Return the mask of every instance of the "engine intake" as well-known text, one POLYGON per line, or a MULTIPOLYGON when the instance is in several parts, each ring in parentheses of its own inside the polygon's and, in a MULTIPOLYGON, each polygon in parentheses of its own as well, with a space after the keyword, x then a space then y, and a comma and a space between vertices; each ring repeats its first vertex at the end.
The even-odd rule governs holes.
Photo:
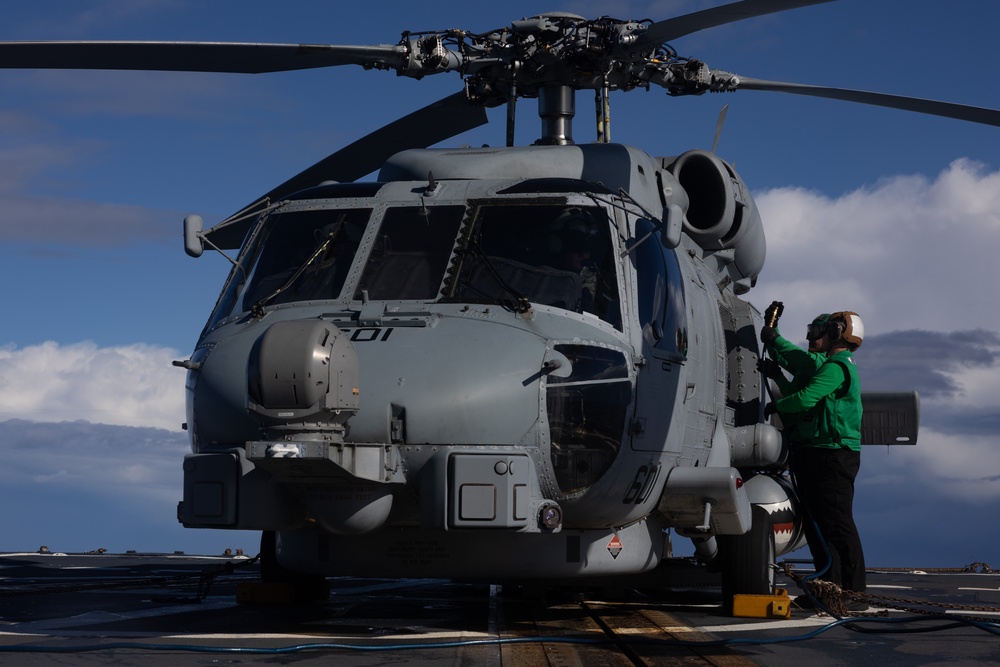
POLYGON ((681 155, 668 167, 688 195, 690 202, 684 221, 684 231, 704 250, 717 253, 729 263, 729 270, 736 286, 737 293, 745 293, 753 286, 764 263, 766 248, 763 227, 754 201, 746 185, 730 165, 713 154, 703 150, 692 150, 681 155), (726 257, 719 251, 730 251, 731 258, 726 257))

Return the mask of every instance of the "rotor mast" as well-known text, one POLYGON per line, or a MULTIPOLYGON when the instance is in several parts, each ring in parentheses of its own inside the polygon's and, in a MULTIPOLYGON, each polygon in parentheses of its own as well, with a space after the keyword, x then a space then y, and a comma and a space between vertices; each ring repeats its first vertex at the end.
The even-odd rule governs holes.
POLYGON ((538 91, 538 113, 541 120, 542 132, 541 137, 536 143, 542 145, 568 145, 574 143, 572 133, 572 122, 575 115, 575 90, 569 85, 554 84, 541 87, 538 91))

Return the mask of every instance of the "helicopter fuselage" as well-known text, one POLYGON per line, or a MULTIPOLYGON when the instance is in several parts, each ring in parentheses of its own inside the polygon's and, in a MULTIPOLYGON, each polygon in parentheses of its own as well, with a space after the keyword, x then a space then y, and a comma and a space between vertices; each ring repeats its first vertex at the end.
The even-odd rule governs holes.
MULTIPOLYGON (((742 473, 779 468, 783 458, 778 431, 762 422, 756 332, 761 316, 738 296, 751 287, 763 262, 764 242, 754 203, 736 172, 711 154, 695 150, 678 158, 654 158, 630 146, 599 145, 404 151, 387 161, 375 183, 323 184, 268 207, 247 236, 235 267, 189 363, 187 417, 194 452, 185 459, 185 487, 178 515, 186 526, 277 531, 277 558, 287 568, 327 575, 569 577, 643 572, 654 568, 665 554, 665 530, 671 527, 700 541, 750 531, 752 501, 790 515, 791 495, 777 475, 742 473)), ((778 544, 791 549, 798 536, 788 532, 778 544)))

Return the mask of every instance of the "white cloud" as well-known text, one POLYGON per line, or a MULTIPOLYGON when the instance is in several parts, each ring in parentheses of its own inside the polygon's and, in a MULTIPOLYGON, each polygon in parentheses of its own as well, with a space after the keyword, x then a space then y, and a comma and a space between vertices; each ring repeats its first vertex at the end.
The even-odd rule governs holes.
POLYGON ((68 344, 46 343, 19 349, 11 344, 0 348, 0 419, 20 418, 38 421, 61 421, 84 420, 95 423, 129 426, 149 426, 178 431, 184 420, 184 372, 170 364, 182 355, 172 349, 140 344, 102 348, 91 342, 68 344))
POLYGON ((99 163, 106 148, 97 141, 64 138, 51 123, 28 114, 0 109, 0 209, 5 212, 0 218, 0 241, 35 242, 51 248, 52 244, 108 247, 143 239, 166 240, 176 233, 176 222, 181 216, 178 212, 157 210, 134 205, 96 202, 73 196, 37 196, 30 193, 39 183, 51 188, 54 181, 71 190, 81 182, 78 174, 66 175, 67 170, 79 170, 81 164, 99 163))
MULTIPOLYGON (((954 374, 953 378, 956 384, 962 390, 961 404, 966 407, 987 407, 995 410, 1000 415, 1000 376, 995 365, 984 366, 964 369, 961 373, 954 374)), ((1000 466, 996 469, 1000 472, 1000 466)))
POLYGON ((859 485, 871 490, 919 488, 929 498, 979 505, 1000 500, 1000 450, 996 447, 1000 417, 1000 375, 997 371, 995 333, 1000 331, 1000 315, 989 287, 995 280, 994 250, 1000 243, 1000 173, 968 160, 956 160, 934 178, 907 175, 888 178, 835 198, 798 188, 782 188, 755 194, 769 240, 767 266, 750 298, 760 309, 775 299, 786 303, 781 329, 791 340, 804 340, 806 324, 818 313, 849 309, 861 313, 871 345, 862 347, 857 356, 863 384, 878 389, 918 390, 921 394, 921 430, 916 447, 866 448, 859 485))
POLYGON ((863 452, 863 466, 857 484, 885 488, 921 488, 928 497, 950 498, 976 505, 995 504, 1000 498, 1000 450, 996 446, 996 435, 947 435, 922 427, 916 446, 866 447, 863 452))
POLYGON ((6 486, 23 486, 39 492, 65 491, 70 490, 116 497, 121 495, 130 496, 137 502, 157 501, 168 502, 179 494, 181 476, 181 462, 189 447, 186 434, 147 427, 128 427, 89 423, 85 421, 39 422, 15 419, 0 422, 0 443, 6 464, 0 472, 0 481, 6 486))
POLYGON ((183 528, 176 520, 176 506, 182 495, 183 457, 190 450, 186 434, 151 428, 91 424, 83 421, 37 422, 14 419, 0 422, 0 450, 5 464, 0 468, 0 505, 19 508, 5 523, 5 550, 34 549, 43 544, 60 551, 83 551, 100 547, 121 553, 128 549, 170 552, 179 548, 189 553, 220 553, 227 547, 243 548, 252 554, 259 536, 245 532, 192 530, 183 528))
MULTIPOLYGON (((909 362, 915 368, 902 379, 914 385, 894 388, 922 390, 920 377, 939 376, 947 388, 929 389, 922 393, 920 409, 920 429, 916 445, 870 446, 863 450, 863 469, 857 484, 890 489, 922 489, 926 496, 983 505, 1000 501, 1000 450, 997 446, 997 428, 1000 423, 1000 377, 997 370, 996 345, 988 342, 980 344, 985 357, 963 354, 962 346, 954 340, 962 334, 952 334, 954 358, 934 358, 932 353, 920 344, 913 345, 903 356, 910 356, 909 362)), ((885 338, 898 338, 905 348, 910 332, 902 332, 885 338)), ((879 383, 877 359, 869 370, 876 372, 872 384, 879 383)), ((933 339, 923 345, 928 347, 940 343, 933 339)), ((891 371, 891 367, 883 367, 882 372, 891 371)))
POLYGON ((761 308, 774 299, 786 302, 786 327, 797 334, 819 312, 848 309, 860 312, 869 334, 910 328, 949 331, 963 329, 1000 330, 1000 310, 986 306, 988 287, 994 280, 994 250, 1000 242, 1000 171, 988 172, 982 165, 966 160, 956 160, 933 181, 919 176, 896 176, 835 198, 796 188, 780 188, 755 195, 768 235, 768 261, 752 299, 761 308))
POLYGON ((79 199, 47 198, 0 194, 0 207, 6 213, 0 223, 0 240, 33 243, 45 247, 56 245, 94 247, 120 246, 134 241, 146 239, 163 242, 175 235, 179 214, 161 212, 137 206, 93 202, 79 199))

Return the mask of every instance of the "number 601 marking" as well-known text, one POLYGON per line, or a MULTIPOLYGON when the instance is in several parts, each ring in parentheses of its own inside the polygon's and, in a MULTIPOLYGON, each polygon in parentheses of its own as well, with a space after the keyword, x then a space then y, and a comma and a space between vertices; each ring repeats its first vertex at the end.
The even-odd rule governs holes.
POLYGON ((372 341, 385 342, 393 330, 393 326, 385 329, 379 328, 358 328, 353 331, 350 337, 351 342, 368 342, 372 341))
POLYGON ((654 487, 660 471, 660 465, 658 464, 652 467, 644 465, 639 467, 632 483, 627 490, 623 502, 625 504, 642 504, 647 501, 654 487))

